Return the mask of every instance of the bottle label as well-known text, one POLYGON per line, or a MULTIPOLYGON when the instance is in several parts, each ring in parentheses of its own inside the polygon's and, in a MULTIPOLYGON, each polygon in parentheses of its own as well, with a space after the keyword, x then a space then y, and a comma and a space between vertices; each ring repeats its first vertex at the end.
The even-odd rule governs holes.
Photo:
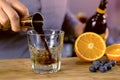
POLYGON ((105 10, 103 10, 99 8, 97 8, 97 12, 101 14, 103 14, 107 11, 105 10))

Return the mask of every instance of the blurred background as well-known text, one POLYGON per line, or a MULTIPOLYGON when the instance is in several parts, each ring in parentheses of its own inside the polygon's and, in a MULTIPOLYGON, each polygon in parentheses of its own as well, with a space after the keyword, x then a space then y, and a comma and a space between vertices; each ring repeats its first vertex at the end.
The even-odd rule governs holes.
MULTIPOLYGON (((108 44, 106 45, 110 45, 116 43, 120 43, 120 0, 108 0, 107 11, 107 23, 109 30, 109 35, 106 43, 108 44)), ((88 16, 88 18, 93 15, 96 11, 96 9, 98 6, 100 2, 100 0, 68 0, 68 6, 71 12, 76 16, 78 14, 84 13, 87 18, 88 16)), ((64 54, 63 57, 75 56, 74 49, 73 51, 74 46, 72 42, 70 41, 69 41, 65 43, 67 45, 64 45, 63 49, 64 49, 62 53, 66 53, 68 54, 64 54)), ((66 35, 66 37, 70 38, 72 36, 66 35)), ((72 32, 70 29, 71 33, 72 34, 74 35, 74 33, 72 33, 72 32)))

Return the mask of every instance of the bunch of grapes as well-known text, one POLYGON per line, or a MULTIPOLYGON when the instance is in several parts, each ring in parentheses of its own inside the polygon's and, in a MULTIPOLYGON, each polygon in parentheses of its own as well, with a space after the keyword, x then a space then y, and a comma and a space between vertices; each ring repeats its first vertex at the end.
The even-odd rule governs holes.
POLYGON ((92 72, 96 72, 98 70, 101 72, 105 72, 111 70, 113 66, 114 67, 116 63, 116 61, 114 60, 108 60, 110 61, 106 60, 95 60, 97 61, 93 61, 93 65, 89 67, 89 70, 92 72))

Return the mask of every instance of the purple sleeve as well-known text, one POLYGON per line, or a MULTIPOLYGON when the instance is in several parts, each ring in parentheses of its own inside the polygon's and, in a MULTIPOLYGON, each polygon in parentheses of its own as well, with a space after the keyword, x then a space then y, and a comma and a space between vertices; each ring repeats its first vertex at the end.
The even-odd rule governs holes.
POLYGON ((65 17, 65 23, 69 23, 66 25, 72 26, 70 27, 74 27, 76 24, 80 23, 78 19, 76 19, 74 15, 68 10, 67 11, 65 17))
POLYGON ((74 28, 76 25, 80 23, 78 19, 74 17, 74 16, 70 11, 66 11, 68 12, 66 13, 64 22, 62 26, 62 30, 65 31, 65 36, 64 40, 65 42, 74 43, 74 42, 76 38, 74 28))

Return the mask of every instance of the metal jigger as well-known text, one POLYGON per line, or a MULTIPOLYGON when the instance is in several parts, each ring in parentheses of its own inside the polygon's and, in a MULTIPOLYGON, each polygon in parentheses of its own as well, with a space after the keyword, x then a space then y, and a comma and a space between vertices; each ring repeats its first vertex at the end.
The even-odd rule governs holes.
MULTIPOLYGON (((35 14, 29 17, 21 19, 21 26, 24 26, 25 27, 34 29, 38 34, 44 34, 44 31, 42 25, 43 27, 43 16, 39 13, 35 13, 35 14)), ((45 48, 48 53, 49 54, 45 53, 45 54, 49 56, 43 60, 45 60, 44 64, 50 64, 55 62, 55 59, 52 59, 51 54, 51 53, 48 46, 44 36, 40 36, 42 42, 45 48)))
POLYGON ((25 26, 23 27, 31 28, 35 28, 33 27, 37 25, 42 26, 43 24, 43 17, 41 13, 36 13, 28 17, 24 18, 21 19, 21 23, 20 23, 22 27, 25 26))

